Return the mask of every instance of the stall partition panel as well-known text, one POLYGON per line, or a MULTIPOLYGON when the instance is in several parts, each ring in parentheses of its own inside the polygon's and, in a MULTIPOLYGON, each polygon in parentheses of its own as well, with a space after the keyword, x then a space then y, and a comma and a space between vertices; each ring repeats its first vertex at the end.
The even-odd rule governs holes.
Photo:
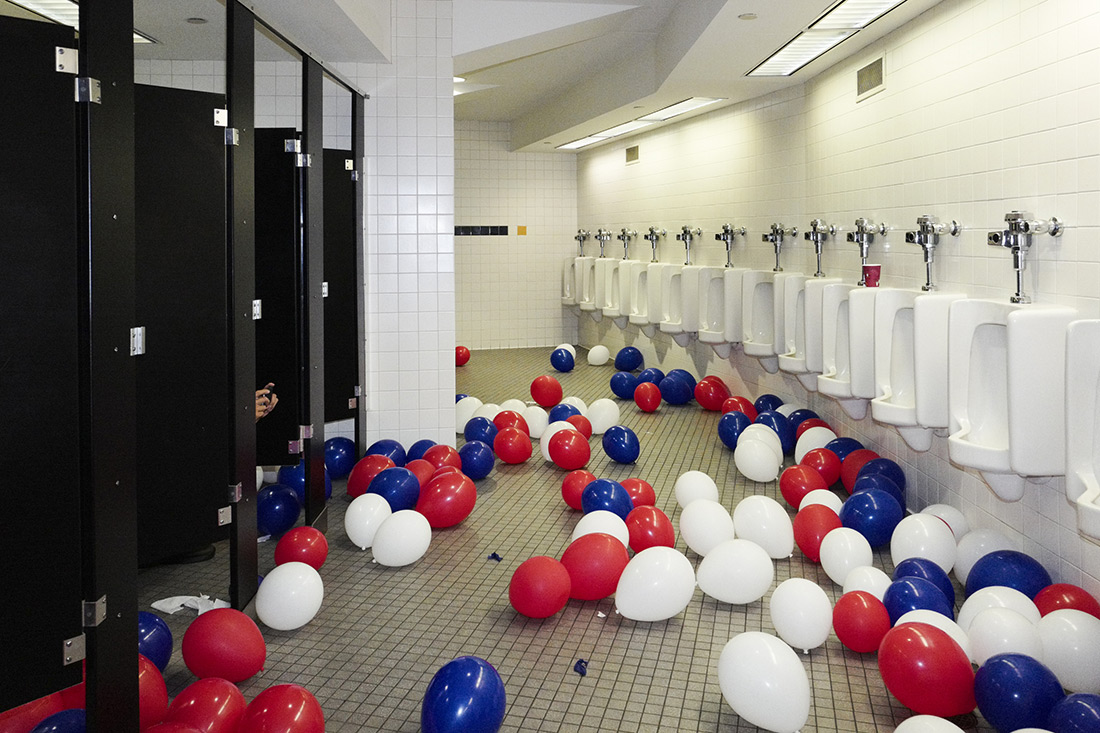
POLYGON ((359 310, 357 292, 361 278, 358 272, 356 194, 354 157, 350 150, 324 149, 324 280, 327 285, 327 294, 324 299, 324 346, 325 422, 354 419, 357 409, 357 392, 359 383, 359 310))

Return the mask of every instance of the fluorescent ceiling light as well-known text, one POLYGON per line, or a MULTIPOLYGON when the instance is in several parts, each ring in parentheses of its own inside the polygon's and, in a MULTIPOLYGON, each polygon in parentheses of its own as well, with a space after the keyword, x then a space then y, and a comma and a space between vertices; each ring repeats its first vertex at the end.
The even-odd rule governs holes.
POLYGON ((608 139, 607 137, 597 136, 590 136, 555 147, 556 149, 563 150, 573 150, 608 139))
POLYGON ((828 31, 808 30, 801 33, 781 49, 748 73, 747 76, 789 76, 857 32, 856 30, 832 30, 828 31))
POLYGON ((463 77, 457 76, 453 76, 453 83, 461 83, 466 81, 467 80, 463 77))
POLYGON ((648 126, 654 123, 649 121, 638 119, 617 126, 594 134, 593 137, 609 138, 629 133, 648 126))
POLYGON ((816 30, 856 29, 862 29, 903 2, 905 0, 846 0, 832 9, 809 28, 816 30))
MULTIPOLYGON (((79 6, 69 0, 10 0, 12 3, 60 24, 69 26, 79 31, 79 6)), ((156 43, 155 39, 135 30, 133 34, 133 43, 156 43)))
POLYGON ((667 120, 671 118, 722 100, 718 98, 694 97, 688 99, 643 116, 638 118, 638 120, 650 122, 658 122, 667 120))

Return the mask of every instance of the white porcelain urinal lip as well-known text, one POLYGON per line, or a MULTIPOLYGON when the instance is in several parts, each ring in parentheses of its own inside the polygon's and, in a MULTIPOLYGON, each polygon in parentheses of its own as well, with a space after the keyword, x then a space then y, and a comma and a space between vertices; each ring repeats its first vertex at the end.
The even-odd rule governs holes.
POLYGON ((784 280, 783 310, 784 330, 784 351, 778 355, 779 368, 786 372, 798 374, 806 374, 806 349, 805 326, 807 318, 806 311, 806 285, 809 278, 801 273, 793 273, 784 280))
POLYGON ((851 387, 853 397, 870 400, 877 396, 874 371, 874 304, 880 288, 858 287, 849 292, 849 347, 850 353, 851 387))
POLYGON ((853 284, 841 282, 825 286, 822 296, 822 373, 818 377, 818 390, 828 396, 844 400, 852 398, 850 372, 847 366, 849 357, 847 346, 849 328, 847 318, 847 302, 851 291, 857 287, 853 284), (836 350, 843 347, 846 351, 838 358, 836 350), (841 362, 846 366, 841 375, 841 362), (843 340, 838 337, 840 333, 844 334, 843 340))
POLYGON ((639 261, 624 259, 618 260, 612 278, 611 292, 608 296, 608 306, 603 309, 604 315, 615 319, 623 319, 623 324, 620 328, 625 327, 625 322, 630 313, 630 301, 631 281, 634 265, 639 261))
POLYGON ((660 263, 646 263, 638 262, 632 268, 632 273, 630 277, 630 285, 631 289, 629 323, 644 326, 650 323, 648 313, 648 279, 651 265, 660 263))
POLYGON ((701 343, 712 344, 726 343, 726 316, 727 310, 725 300, 727 293, 725 285, 725 273, 727 268, 711 266, 702 266, 699 271, 698 292, 697 338, 701 343), (711 299, 712 290, 720 293, 719 297, 711 299))
POLYGON ((1082 533, 1095 539, 1100 539, 1100 320, 1077 320, 1067 328, 1066 399, 1066 487, 1067 497, 1077 508, 1078 526, 1082 533))
POLYGON ((684 273, 685 265, 669 264, 662 270, 661 277, 662 304, 661 317, 658 325, 661 333, 678 334, 684 332, 684 308, 686 304, 684 281, 684 273))
POLYGON ((815 277, 807 280, 805 294, 806 315, 805 336, 806 371, 815 374, 823 373, 823 302, 825 286, 842 282, 840 278, 820 277, 815 277))
MULTIPOLYGON (((760 306, 771 311, 766 313, 755 311, 756 289, 765 287, 774 288, 775 272, 760 270, 749 270, 743 274, 742 301, 743 332, 742 347, 746 355, 757 357, 776 357, 773 340, 756 340, 755 328, 758 323, 764 326, 771 324, 774 329, 774 298, 769 294, 761 294, 760 306)), ((771 335, 774 340, 774 330, 771 335)))
POLYGON ((595 312, 595 264, 596 258, 591 256, 584 256, 576 259, 578 269, 577 274, 577 285, 576 298, 577 304, 581 311, 588 312, 595 312))
POLYGON ((942 430, 949 427, 949 398, 948 383, 949 375, 948 348, 949 314, 952 303, 966 298, 967 294, 958 292, 927 292, 917 297, 914 302, 914 367, 915 415, 918 426, 934 430, 942 430))
POLYGON ((916 347, 912 311, 921 291, 912 289, 880 288, 875 300, 875 343, 874 368, 877 396, 871 402, 872 416, 876 421, 896 426, 908 445, 915 450, 923 451, 930 448, 932 431, 918 426, 916 418, 915 367, 915 353, 916 347), (896 377, 900 382, 896 385, 891 382, 896 377), (911 393, 903 397, 902 393, 907 390, 911 393))
POLYGON ((567 306, 576 306, 576 258, 571 256, 566 258, 563 262, 562 268, 562 280, 561 285, 562 289, 561 300, 562 305, 567 306))
POLYGON ((744 337, 743 308, 743 299, 742 301, 744 275, 749 272, 748 268, 733 268, 725 268, 724 282, 726 290, 725 301, 726 308, 724 340, 730 343, 741 343, 744 337))

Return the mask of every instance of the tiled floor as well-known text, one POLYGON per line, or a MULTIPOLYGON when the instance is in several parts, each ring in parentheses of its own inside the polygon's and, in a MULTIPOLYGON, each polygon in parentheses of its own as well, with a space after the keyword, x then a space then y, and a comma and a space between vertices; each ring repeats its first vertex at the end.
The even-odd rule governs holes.
MULTIPOLYGON (((459 655, 476 655, 491 661, 504 679, 508 702, 503 731, 757 731, 725 704, 718 685, 717 658, 725 643, 738 632, 755 629, 774 634, 765 599, 748 605, 728 605, 697 592, 685 612, 663 623, 632 622, 615 614, 613 599, 596 602, 571 601, 557 616, 537 622, 517 614, 508 603, 508 582, 517 565, 533 555, 562 556, 579 515, 566 507, 560 496, 561 470, 543 461, 536 447, 532 460, 514 467, 499 463, 490 476, 478 483, 478 502, 471 516, 456 528, 436 531, 426 556, 411 567, 392 569, 372 564, 370 551, 358 551, 343 534, 344 485, 337 481, 330 507, 329 558, 322 571, 326 592, 323 608, 312 622, 295 632, 277 632, 263 627, 268 654, 265 672, 239 685, 248 700, 273 683, 296 682, 313 691, 325 711, 328 731, 418 731, 423 695, 437 668, 459 655), (586 677, 572 671, 578 657, 589 661, 586 677), (487 559, 494 552, 504 557, 500 563, 487 559)), ((695 403, 644 414, 631 403, 621 403, 622 423, 637 432, 643 449, 636 466, 617 465, 605 456, 596 437, 588 469, 598 476, 619 480, 634 475, 654 484, 660 508, 677 524, 680 514, 671 490, 676 477, 690 469, 702 470, 718 481, 722 502, 731 510, 742 497, 759 492, 779 499, 777 484, 758 484, 742 478, 715 433, 719 414, 704 412, 695 403)), ((890 697, 879 676, 875 654, 853 654, 832 635, 824 646, 801 656, 812 685, 811 715, 803 731, 890 731, 911 713, 890 697)), ((548 348, 478 352, 458 373, 458 390, 497 404, 508 398, 530 399, 529 384, 536 375, 551 372, 548 348)), ((227 597, 227 547, 220 545, 214 561, 141 571, 143 609, 156 598, 200 592, 227 597)), ((557 375, 566 393, 589 402, 610 395, 611 366, 592 367, 580 353, 575 371, 557 375)), ((789 577, 804 577, 819 583, 835 603, 840 589, 796 549, 792 558, 775 562, 776 585, 789 577)), ((172 696, 194 680, 179 654, 180 641, 193 611, 166 617, 175 635, 176 650, 165 676, 172 696)), ((272 566, 274 543, 264 543, 260 552, 261 574, 272 566)), ((978 717, 954 721, 965 729, 989 730, 978 717)), ((888 552, 878 551, 875 565, 892 572, 888 552)), ((696 565, 699 558, 678 540, 678 546, 696 565)))

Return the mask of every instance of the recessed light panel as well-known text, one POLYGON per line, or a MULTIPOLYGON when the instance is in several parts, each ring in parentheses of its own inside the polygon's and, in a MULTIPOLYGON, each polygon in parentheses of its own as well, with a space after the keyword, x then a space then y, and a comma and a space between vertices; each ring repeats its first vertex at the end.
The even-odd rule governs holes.
POLYGON ((718 98, 693 97, 683 101, 669 106, 657 111, 638 118, 638 120, 650 122, 660 122, 722 100, 718 98))
POLYGON ((815 30, 858 29, 862 29, 903 2, 905 0, 847 0, 834 8, 810 27, 815 30))
POLYGON ((856 32, 855 30, 839 30, 827 31, 809 30, 801 33, 768 59, 748 73, 748 76, 788 76, 794 73, 856 32))
POLYGON ((590 136, 555 147, 556 149, 563 150, 573 150, 600 142, 609 138, 600 136, 599 136, 590 136))
POLYGON ((595 134, 593 137, 614 137, 629 133, 653 124, 652 122, 641 120, 634 120, 603 131, 595 134))

